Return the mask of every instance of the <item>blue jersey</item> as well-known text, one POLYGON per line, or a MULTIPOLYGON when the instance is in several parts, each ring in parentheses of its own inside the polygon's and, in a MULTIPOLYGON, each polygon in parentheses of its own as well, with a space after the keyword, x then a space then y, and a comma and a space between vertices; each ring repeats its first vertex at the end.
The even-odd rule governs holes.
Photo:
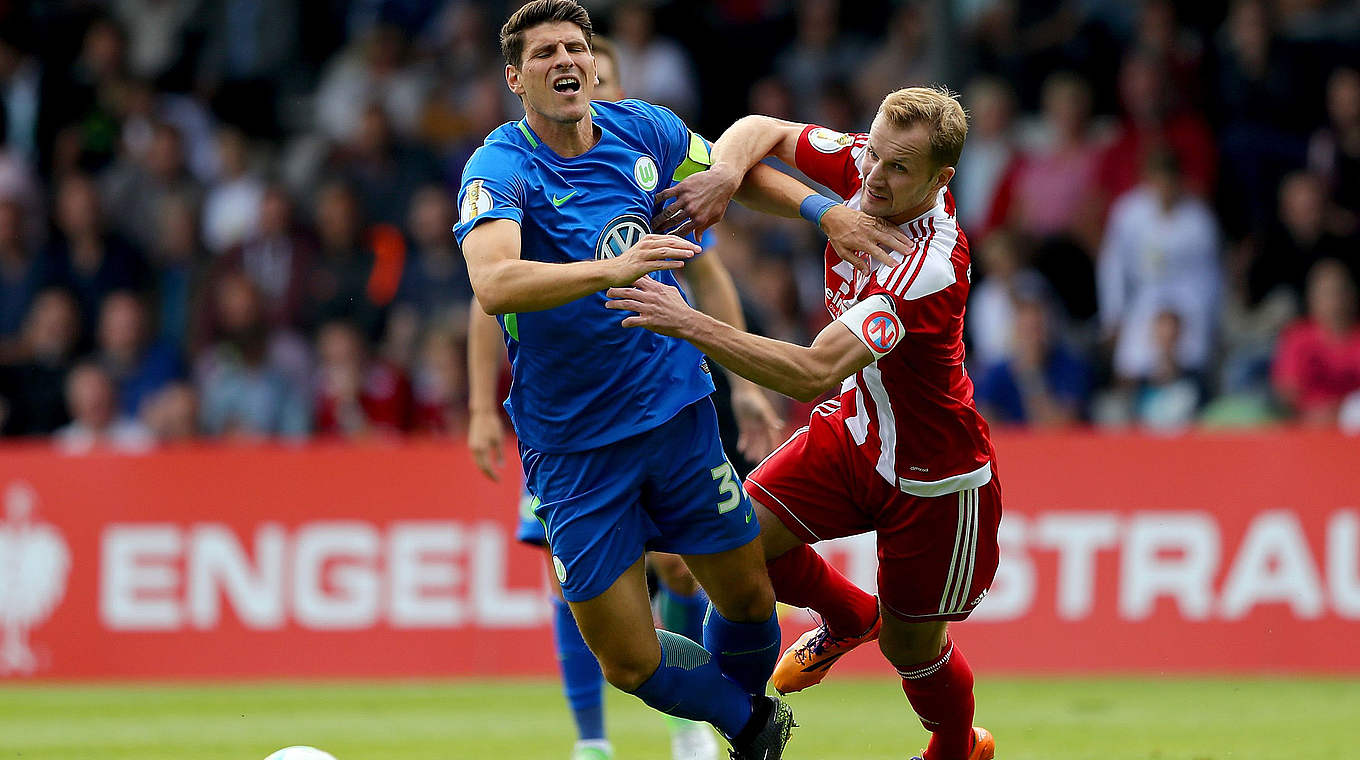
MULTIPOLYGON (((667 109, 636 100, 618 102, 594 101, 591 120, 601 131, 599 142, 580 157, 563 158, 541 142, 524 120, 508 123, 493 131, 466 164, 459 198, 460 222, 453 230, 460 245, 477 223, 507 218, 520 224, 521 259, 562 263, 619 256, 649 231, 656 193, 709 164, 707 143, 667 109)), ((597 448, 658 427, 686 406, 711 393, 714 387, 703 355, 686 341, 619 325, 626 314, 605 308, 606 298, 600 291, 550 310, 499 316, 512 366, 512 388, 505 404, 521 441, 542 452, 563 453, 597 448)), ((652 275, 665 284, 678 285, 670 270, 652 275)))

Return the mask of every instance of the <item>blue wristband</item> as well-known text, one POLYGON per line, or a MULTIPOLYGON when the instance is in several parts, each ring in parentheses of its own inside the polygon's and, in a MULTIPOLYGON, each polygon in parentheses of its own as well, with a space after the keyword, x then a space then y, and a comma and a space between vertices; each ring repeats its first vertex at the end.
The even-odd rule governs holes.
POLYGON ((801 217, 819 227, 822 216, 831 208, 837 206, 838 202, 818 193, 814 193, 806 198, 801 202, 799 212, 801 217))

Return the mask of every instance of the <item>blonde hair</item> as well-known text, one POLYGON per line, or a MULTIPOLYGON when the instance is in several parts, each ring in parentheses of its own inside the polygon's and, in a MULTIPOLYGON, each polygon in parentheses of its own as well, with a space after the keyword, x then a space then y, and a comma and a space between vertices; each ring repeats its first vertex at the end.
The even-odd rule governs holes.
POLYGON ((931 128, 930 142, 931 156, 938 166, 957 166, 968 130, 968 115, 958 100, 958 96, 947 88, 941 87, 913 87, 900 89, 887 95, 877 111, 892 127, 906 129, 923 123, 931 128))

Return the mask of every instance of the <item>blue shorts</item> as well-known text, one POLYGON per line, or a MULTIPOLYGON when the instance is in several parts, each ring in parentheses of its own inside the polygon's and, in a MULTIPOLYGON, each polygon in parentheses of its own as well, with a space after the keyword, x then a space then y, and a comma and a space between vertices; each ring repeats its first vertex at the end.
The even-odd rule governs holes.
POLYGON ((561 454, 540 452, 520 443, 520 451, 529 489, 541 500, 534 512, 545 524, 559 582, 568 601, 585 601, 601 594, 648 549, 681 554, 713 554, 742 547, 759 536, 759 526, 744 488, 721 447, 713 403, 706 397, 682 409, 672 419, 654 429, 597 449, 561 454))
POLYGON ((534 513, 534 509, 538 506, 538 502, 526 485, 523 489, 519 505, 519 519, 516 534, 516 539, 521 542, 532 546, 543 547, 547 545, 546 531, 544 525, 534 513))

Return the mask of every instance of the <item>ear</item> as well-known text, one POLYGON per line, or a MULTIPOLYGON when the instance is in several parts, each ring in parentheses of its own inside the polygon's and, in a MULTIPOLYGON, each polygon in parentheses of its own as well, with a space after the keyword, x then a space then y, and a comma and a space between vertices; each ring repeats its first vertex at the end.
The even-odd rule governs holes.
POLYGON ((956 172, 955 166, 945 166, 940 169, 936 177, 935 192, 946 186, 952 179, 956 172))
POLYGON ((516 67, 507 64, 505 71, 506 82, 511 92, 518 96, 523 96, 525 91, 520 78, 520 73, 516 67))

